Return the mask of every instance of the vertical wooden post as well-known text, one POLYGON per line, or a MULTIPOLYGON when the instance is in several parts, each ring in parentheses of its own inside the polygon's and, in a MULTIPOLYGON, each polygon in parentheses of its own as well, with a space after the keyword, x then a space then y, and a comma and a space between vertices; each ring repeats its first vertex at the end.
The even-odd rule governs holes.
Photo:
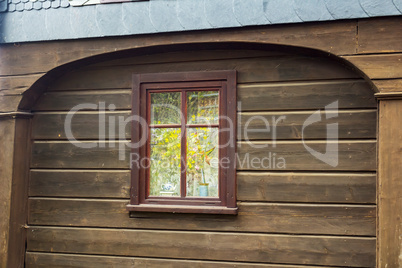
POLYGON ((379 101, 379 118, 378 165, 378 244, 377 257, 378 263, 377 267, 383 268, 398 267, 402 267, 402 92, 397 92, 393 93, 381 93, 377 94, 379 101))
POLYGON ((7 118, 0 118, 0 191, 0 264, 0 268, 7 268, 7 263, 8 247, 10 239, 9 238, 9 228, 10 221, 11 201, 12 176, 13 162, 14 141, 15 127, 15 120, 7 118))
POLYGON ((1 207, 0 214, 0 268, 13 267, 18 268, 24 266, 25 241, 25 228, 27 212, 27 192, 30 152, 30 114, 15 112, 0 117, 0 147, 2 148, 0 152, 0 203, 1 207))

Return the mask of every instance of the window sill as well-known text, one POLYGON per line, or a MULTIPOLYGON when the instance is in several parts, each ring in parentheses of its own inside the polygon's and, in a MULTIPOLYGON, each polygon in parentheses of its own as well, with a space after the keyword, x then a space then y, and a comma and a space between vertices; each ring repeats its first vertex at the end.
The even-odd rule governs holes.
POLYGON ((130 204, 126 206, 128 211, 154 212, 159 212, 182 213, 188 213, 211 214, 223 214, 236 215, 238 211, 238 208, 230 208, 219 206, 196 206, 174 205, 159 205, 161 204, 156 205, 152 204, 152 205, 147 204, 137 205, 132 205, 130 204))

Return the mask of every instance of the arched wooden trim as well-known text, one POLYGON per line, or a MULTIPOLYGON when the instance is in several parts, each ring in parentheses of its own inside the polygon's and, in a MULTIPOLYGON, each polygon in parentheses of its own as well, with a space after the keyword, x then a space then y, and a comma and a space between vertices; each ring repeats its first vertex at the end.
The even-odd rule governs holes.
POLYGON ((355 72, 369 83, 373 90, 373 94, 379 92, 377 88, 367 75, 349 61, 334 54, 310 48, 300 47, 285 45, 267 44, 255 42, 218 42, 216 43, 194 43, 174 45, 159 45, 128 49, 86 57, 77 60, 63 65, 58 66, 50 70, 33 83, 29 89, 23 93, 23 97, 17 109, 21 111, 29 111, 42 93, 46 90, 47 86, 67 72, 80 68, 84 66, 109 60, 113 60, 143 55, 147 55, 163 53, 186 51, 209 50, 237 50, 243 49, 250 50, 273 51, 283 52, 300 55, 314 57, 319 57, 328 60, 340 63, 352 72, 355 72))

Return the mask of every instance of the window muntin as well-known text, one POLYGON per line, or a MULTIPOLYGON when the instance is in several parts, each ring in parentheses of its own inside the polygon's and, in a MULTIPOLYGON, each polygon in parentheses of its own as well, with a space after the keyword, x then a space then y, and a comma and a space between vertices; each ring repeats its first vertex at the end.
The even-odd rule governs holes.
POLYGON ((135 120, 132 129, 132 142, 136 143, 146 136, 148 141, 140 147, 131 149, 133 154, 137 153, 142 157, 147 159, 148 168, 132 166, 132 178, 131 201, 127 208, 131 211, 163 211, 168 212, 237 214, 236 198, 235 157, 236 95, 236 75, 234 71, 151 74, 133 75, 133 115, 146 119, 146 128, 135 120), (170 162, 174 164, 167 170, 163 170, 159 165, 170 162), (225 167, 219 162, 224 158, 225 167))
POLYGON ((219 167, 216 163, 219 159, 219 90, 203 89, 171 89, 156 91, 151 89, 147 93, 147 103, 151 102, 151 108, 147 116, 150 136, 148 147, 150 168, 147 172, 147 198, 161 196, 182 197, 219 197, 218 191, 219 187, 219 167), (216 164, 211 166, 211 161, 216 164))

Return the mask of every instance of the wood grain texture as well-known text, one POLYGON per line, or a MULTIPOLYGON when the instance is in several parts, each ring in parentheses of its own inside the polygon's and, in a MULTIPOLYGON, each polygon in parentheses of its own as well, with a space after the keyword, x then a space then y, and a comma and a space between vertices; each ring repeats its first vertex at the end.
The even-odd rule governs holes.
POLYGON ((2 45, 0 52, 3 56, 0 65, 0 75, 11 75, 44 72, 66 63, 96 55, 122 50, 155 46, 214 42, 248 42, 253 41, 262 43, 309 47, 337 54, 351 54, 355 52, 356 32, 356 21, 343 21, 343 22, 317 23, 306 25, 282 25, 244 29, 237 29, 202 32, 185 33, 170 33, 151 36, 133 36, 118 38, 105 38, 94 40, 53 41, 44 43, 22 43, 17 46, 10 44, 2 45))
MULTIPOLYGON (((352 173, 345 174, 327 173, 299 173, 237 172, 238 184, 238 201, 297 202, 330 203, 365 203, 374 204, 376 200, 376 175, 352 173)), ((31 170, 29 192, 30 196, 57 197, 70 197, 91 198, 95 197, 112 198, 129 198, 129 192, 130 182, 129 171, 110 171, 70 170, 31 170)))
POLYGON ((218 267, 225 268, 232 268, 236 267, 245 268, 328 268, 323 266, 289 265, 262 264, 252 263, 230 262, 204 261, 192 260, 164 259, 147 258, 129 257, 102 256, 96 255, 88 255, 44 253, 34 252, 27 252, 26 263, 26 268, 46 268, 50 267, 65 268, 80 268, 84 267, 89 268, 101 268, 112 267, 116 268, 139 267, 170 268, 186 268, 190 267, 199 268, 214 268, 218 267))
POLYGON ((379 224, 378 237, 379 235, 378 246, 378 267, 382 268, 391 267, 401 267, 402 263, 402 205, 402 182, 401 178, 402 170, 402 148, 401 144, 402 136, 402 129, 400 125, 402 121, 402 100, 386 100, 380 101, 379 110, 379 156, 380 154, 378 169, 379 174, 378 183, 378 197, 379 213, 378 218, 379 224))
POLYGON ((130 182, 130 172, 126 170, 122 171, 110 171, 102 170, 98 171, 84 170, 60 170, 56 171, 42 170, 32 170, 30 174, 29 189, 29 196, 78 197, 87 197, 118 198, 129 198, 130 182))
POLYGON ((210 260, 232 260, 248 262, 258 262, 292 264, 299 264, 297 263, 320 265, 371 267, 375 266, 375 238, 326 237, 278 235, 228 233, 200 232, 160 231, 99 229, 82 228, 36 227, 31 227, 28 231, 27 251, 47 252, 95 254, 108 254, 120 256, 156 257, 167 258, 210 260))
POLYGON ((321 110, 320 115, 321 121, 314 123, 303 129, 304 125, 309 118, 318 111, 306 112, 250 112, 240 113, 238 117, 238 122, 239 128, 237 132, 239 140, 296 140, 325 139, 327 136, 327 124, 338 124, 338 139, 364 139, 376 137, 376 126, 377 110, 360 110, 338 111, 329 111, 321 110))
POLYGON ((358 53, 375 53, 398 52, 402 52, 402 35, 400 34, 402 27, 402 21, 401 17, 389 17, 387 18, 379 18, 375 20, 369 19, 363 19, 358 21, 358 53))
POLYGON ((13 173, 12 178, 11 203, 9 237, 9 241, 7 267, 24 267, 26 230, 24 227, 27 223, 28 213, 28 196, 29 158, 25 157, 31 153, 31 140, 29 139, 31 130, 31 118, 17 118, 15 124, 15 130, 13 158, 13 173))
POLYGON ((10 76, 0 77, 0 94, 20 94, 24 92, 29 89, 32 84, 42 76, 46 73, 40 73, 38 74, 27 75, 15 76, 10 76))
POLYGON ((320 79, 358 78, 358 76, 339 63, 316 57, 304 56, 290 56, 270 57, 264 57, 244 59, 234 59, 207 61, 191 62, 168 63, 125 66, 119 66, 111 68, 106 67, 95 69, 80 70, 69 73, 62 77, 59 81, 49 88, 50 91, 59 90, 96 89, 122 89, 131 88, 131 77, 133 73, 149 73, 195 71, 218 70, 237 70, 237 83, 255 82, 305 80, 320 79))
POLYGON ((19 104, 22 98, 22 95, 18 94, 19 95, 1 95, 0 93, 0 112, 8 112, 17 111, 18 104, 19 104))
POLYGON ((237 172, 238 188, 238 196, 239 200, 258 201, 283 202, 345 203, 365 203, 374 204, 376 201, 376 174, 369 174, 347 173, 343 174, 329 173, 308 173, 298 172, 286 173, 278 172, 274 173, 264 172, 237 172))
MULTIPOLYGON (((238 139, 247 140, 270 140, 274 138, 278 140, 309 139, 325 139, 327 135, 326 125, 338 123, 338 135, 340 139, 358 139, 375 138, 376 134, 376 110, 350 110, 352 111, 321 112, 322 120, 307 127, 306 127, 302 133, 303 125, 306 121, 315 111, 311 112, 270 112, 242 113, 238 115, 238 139), (331 118, 326 120, 328 114, 331 118)), ((131 135, 130 126, 130 122, 127 123, 125 128, 120 131, 119 122, 123 122, 129 117, 131 112, 108 113, 102 113, 84 112, 76 113, 71 119, 69 126, 75 139, 86 139, 90 140, 107 139, 120 139, 118 138, 130 139, 131 135), (105 132, 99 131, 100 126, 105 132), (112 131, 108 128, 114 125, 112 131)), ((33 139, 63 140, 67 140, 65 126, 67 113, 48 113, 44 114, 40 113, 35 115, 33 122, 33 139)))
POLYGON ((320 82, 314 81, 309 82, 283 83, 266 83, 258 84, 238 85, 238 99, 239 103, 238 108, 239 111, 260 111, 291 110, 322 109, 327 105, 337 100, 339 109, 358 108, 376 108, 376 102, 374 96, 374 92, 364 80, 340 81, 324 81, 320 82))
POLYGON ((374 80, 372 81, 377 88, 378 88, 379 92, 397 92, 402 90, 402 79, 389 79, 387 80, 374 80))
POLYGON ((177 230, 250 232, 271 233, 314 234, 343 235, 375 236, 375 229, 376 211, 375 206, 329 205, 297 204, 249 203, 239 203, 239 211, 238 216, 187 214, 178 215, 169 213, 160 214, 140 212, 133 212, 134 218, 130 218, 125 207, 129 200, 76 199, 38 198, 31 198, 29 202, 30 211, 29 216, 29 224, 33 225, 101 227, 148 229, 160 230, 162 229, 177 230))
MULTIPOLYGON (((110 110, 108 105, 114 105, 114 110, 122 110, 131 108, 131 89, 127 90, 113 90, 109 91, 105 90, 98 91, 98 90, 85 91, 63 92, 45 92, 38 101, 33 108, 34 111, 69 111, 78 105, 83 104, 93 104, 97 105, 98 110, 101 102, 105 104, 105 109, 110 110)), ((93 110, 91 109, 84 109, 84 108, 80 110, 93 110)))
POLYGON ((398 78, 402 78, 402 54, 398 53, 399 54, 388 54, 368 55, 346 56, 344 58, 353 64, 358 68, 366 75, 371 79, 383 79, 398 78))
POLYGON ((111 67, 133 65, 139 65, 161 63, 188 62, 207 61, 211 60, 234 59, 264 57, 287 55, 288 53, 279 51, 269 50, 250 50, 244 49, 240 50, 236 49, 224 49, 208 50, 204 48, 194 53, 194 51, 189 51, 169 52, 156 55, 152 54, 128 57, 106 61, 105 61, 88 66, 88 68, 96 68, 108 66, 111 67))
POLYGON ((31 168, 94 168, 129 169, 129 150, 127 142, 121 142, 115 143, 106 142, 104 146, 99 144, 99 142, 84 142, 80 143, 60 142, 34 142, 32 150, 31 168), (79 146, 96 146, 92 148, 87 148, 77 147, 79 146), (118 150, 120 146, 126 148, 122 150, 118 150), (119 160, 120 155, 125 160, 119 160))
POLYGON ((62 113, 57 113, 35 114, 33 121, 33 129, 32 138, 35 139, 60 140, 67 140, 67 131, 71 131, 71 133, 75 139, 81 139, 94 140, 105 139, 109 140, 130 139, 131 131, 131 121, 124 122, 131 115, 131 111, 113 112, 112 113, 103 111, 99 113, 89 112, 82 112, 74 114, 62 113))
POLYGON ((277 141, 275 142, 240 142, 237 149, 238 154, 237 165, 237 170, 297 170, 301 171, 306 170, 328 170, 359 171, 363 170, 368 171, 376 171, 376 159, 375 155, 376 149, 376 141, 327 141, 316 141, 294 142, 283 142, 277 141), (308 152, 306 146, 318 152, 325 153, 327 144, 334 146, 332 150, 328 151, 326 156, 321 156, 327 161, 332 160, 333 165, 327 163, 320 160, 308 152))
MULTIPOLYGON (((306 150, 302 142, 276 142, 276 148, 273 143, 265 142, 255 142, 248 144, 245 142, 238 144, 238 151, 237 166, 239 170, 271 170, 275 169, 286 170, 353 170, 357 171, 361 170, 372 171, 376 170, 376 161, 375 157, 376 141, 340 141, 331 143, 338 143, 338 164, 334 167, 316 158, 306 150), (277 164, 281 162, 286 164, 277 164), (281 160, 282 157, 285 161, 281 160)), ((98 142, 83 142, 78 145, 83 146, 95 146, 92 148, 83 148, 76 145, 79 143, 62 142, 34 142, 31 165, 32 168, 100 168, 129 169, 130 155, 128 143, 124 142, 106 142, 103 148, 99 146, 98 142), (125 158, 119 161, 119 156, 125 158)), ((305 144, 313 150, 321 152, 325 152, 326 145, 325 141, 306 141, 305 144)), ((328 156, 332 159, 336 159, 336 151, 334 147, 334 151, 329 151, 328 156)), ((136 159, 134 155, 132 159, 134 164, 136 159)))
POLYGON ((0 267, 7 267, 9 247, 10 239, 9 241, 10 233, 9 234, 10 226, 10 214, 12 209, 11 204, 12 183, 13 173, 13 157, 14 149, 15 129, 16 121, 9 119, 7 120, 0 120, 0 144, 1 148, 0 155, 0 174, 1 178, 0 197, 0 201, 2 209, 0 209, 0 267))

